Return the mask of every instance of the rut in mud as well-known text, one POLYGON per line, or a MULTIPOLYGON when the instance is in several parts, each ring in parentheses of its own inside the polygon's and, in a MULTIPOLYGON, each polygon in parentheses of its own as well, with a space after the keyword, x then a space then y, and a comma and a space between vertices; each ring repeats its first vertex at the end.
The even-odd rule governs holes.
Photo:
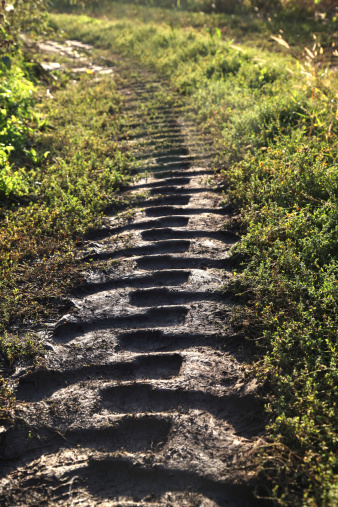
POLYGON ((230 305, 218 291, 230 273, 228 251, 237 239, 233 232, 224 230, 224 220, 230 210, 222 205, 222 186, 208 166, 207 145, 202 145, 194 135, 194 126, 181 120, 179 110, 164 104, 153 109, 147 124, 138 121, 135 109, 147 101, 150 94, 161 96, 163 85, 144 73, 124 89, 130 117, 124 142, 137 146, 134 153, 152 175, 136 182, 130 192, 147 192, 146 196, 133 218, 123 223, 111 217, 109 227, 91 238, 89 251, 81 258, 114 262, 105 270, 91 270, 85 285, 77 288, 72 299, 78 310, 62 318, 55 326, 49 338, 50 346, 45 369, 20 375, 16 392, 19 405, 15 425, 7 432, 1 454, 7 463, 1 483, 2 505, 80 504, 85 505, 155 505, 256 506, 253 490, 255 475, 247 466, 255 442, 264 428, 253 382, 245 381, 242 364, 241 339, 232 333, 227 322, 230 305))

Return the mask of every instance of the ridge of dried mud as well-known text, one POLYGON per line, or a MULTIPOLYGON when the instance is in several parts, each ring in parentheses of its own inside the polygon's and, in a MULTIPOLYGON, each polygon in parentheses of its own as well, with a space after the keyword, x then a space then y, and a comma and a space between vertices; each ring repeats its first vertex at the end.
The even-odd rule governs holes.
POLYGON ((138 124, 132 110, 148 95, 160 91, 162 84, 144 76, 131 82, 124 90, 134 134, 126 135, 126 143, 138 142, 136 157, 145 160, 154 175, 138 181, 130 188, 130 192, 148 191, 148 196, 131 219, 123 223, 114 217, 106 219, 106 229, 93 236, 88 244, 90 250, 81 260, 117 260, 110 270, 89 272, 86 284, 76 289, 72 299, 78 310, 73 314, 64 316, 48 334, 49 348, 44 369, 18 373, 16 395, 19 402, 15 423, 6 433, 1 449, 2 475, 0 482, 0 500, 2 505, 184 505, 249 507, 261 504, 254 498, 255 471, 249 466, 251 453, 264 427, 254 381, 245 380, 240 338, 232 333, 227 320, 231 305, 218 291, 231 273, 228 260, 229 249, 237 239, 232 232, 224 230, 224 221, 230 210, 221 204, 222 183, 208 166, 207 147, 194 140, 194 127, 180 118, 179 110, 164 106, 153 110, 151 125, 138 124))

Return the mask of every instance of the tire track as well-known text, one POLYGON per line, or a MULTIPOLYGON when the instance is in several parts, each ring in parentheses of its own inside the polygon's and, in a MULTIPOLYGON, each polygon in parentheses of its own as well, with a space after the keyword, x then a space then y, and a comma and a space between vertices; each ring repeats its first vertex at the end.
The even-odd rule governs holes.
POLYGON ((165 84, 154 80, 152 74, 143 73, 122 89, 128 116, 120 141, 134 147, 138 172, 146 174, 129 188, 129 193, 148 192, 132 221, 121 223, 112 216, 106 229, 90 236, 92 250, 83 255, 79 262, 116 260, 111 270, 89 272, 87 282, 75 290, 72 299, 78 311, 63 317, 49 333, 49 352, 45 369, 19 374, 16 394, 20 403, 16 423, 6 434, 0 455, 8 462, 0 482, 4 505, 82 504, 87 505, 199 505, 244 507, 258 504, 252 493, 254 472, 246 469, 248 456, 263 428, 254 382, 247 382, 241 365, 240 338, 232 335, 226 320, 230 303, 223 299, 218 290, 230 274, 228 251, 238 239, 232 232, 223 229, 224 218, 232 210, 222 205, 221 195, 223 188, 208 165, 209 152, 196 133, 193 124, 181 121, 182 108, 171 104, 167 96, 165 84))

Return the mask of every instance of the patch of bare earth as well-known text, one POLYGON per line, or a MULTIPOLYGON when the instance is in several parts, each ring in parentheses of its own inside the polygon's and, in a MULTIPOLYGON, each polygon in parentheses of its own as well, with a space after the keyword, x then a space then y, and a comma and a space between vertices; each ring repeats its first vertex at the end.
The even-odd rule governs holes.
POLYGON ((15 423, 5 434, 1 451, 2 460, 1 501, 3 505, 163 505, 252 507, 258 503, 253 494, 256 473, 250 464, 251 455, 264 426, 254 382, 245 380, 241 339, 233 334, 227 322, 231 304, 218 291, 231 272, 228 260, 229 249, 238 238, 223 228, 228 209, 222 206, 221 185, 209 167, 204 148, 194 141, 193 126, 182 122, 177 111, 165 106, 157 108, 150 124, 144 125, 133 116, 133 109, 151 93, 157 92, 162 86, 160 82, 150 82, 145 74, 142 80, 136 79, 124 90, 135 135, 130 134, 125 142, 131 145, 138 139, 136 155, 148 161, 154 176, 136 182, 130 192, 148 191, 148 196, 133 218, 123 223, 115 218, 107 218, 108 227, 91 240, 86 258, 118 261, 109 269, 89 272, 87 283, 77 289, 71 298, 79 310, 73 314, 64 316, 48 334, 49 349, 44 370, 17 373, 16 395, 19 403, 14 416, 15 423))

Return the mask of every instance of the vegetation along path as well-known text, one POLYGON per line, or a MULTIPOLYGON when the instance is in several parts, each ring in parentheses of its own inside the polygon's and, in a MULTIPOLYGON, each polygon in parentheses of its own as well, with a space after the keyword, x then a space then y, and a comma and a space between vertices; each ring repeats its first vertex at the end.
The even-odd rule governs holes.
POLYGON ((255 473, 250 465, 250 454, 264 426, 256 395, 255 380, 246 380, 240 352, 240 338, 231 333, 227 318, 229 307, 219 291, 230 273, 227 261, 229 249, 237 240, 235 232, 224 230, 225 218, 231 211, 221 203, 224 180, 218 178, 208 166, 208 145, 200 142, 193 125, 180 119, 180 107, 166 100, 165 84, 144 72, 135 75, 120 91, 124 96, 129 119, 125 127, 124 141, 131 149, 134 144, 136 161, 149 172, 134 183, 129 192, 145 196, 138 209, 127 219, 107 218, 105 228, 93 234, 79 261, 111 261, 110 270, 91 269, 84 284, 77 287, 72 296, 76 311, 63 317, 49 332, 49 350, 45 367, 20 376, 16 393, 18 422, 7 432, 3 452, 9 464, 1 483, 2 501, 11 505, 77 504, 92 505, 187 505, 254 506, 257 502, 253 493, 255 473))

